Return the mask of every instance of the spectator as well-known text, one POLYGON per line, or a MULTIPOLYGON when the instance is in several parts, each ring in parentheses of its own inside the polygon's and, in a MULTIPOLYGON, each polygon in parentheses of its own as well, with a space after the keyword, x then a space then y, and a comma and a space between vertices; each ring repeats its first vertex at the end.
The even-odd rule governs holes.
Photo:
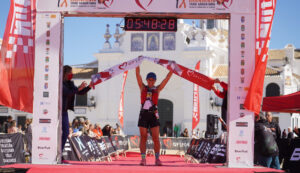
POLYGON ((107 124, 107 126, 106 124, 102 130, 103 134, 103 136, 109 136, 109 138, 112 134, 112 130, 111 126, 107 124))
POLYGON ((87 134, 89 137, 94 138, 99 137, 93 132, 94 128, 94 125, 93 124, 89 124, 89 129, 87 130, 87 134))
POLYGON ((282 133, 282 137, 283 139, 287 138, 287 136, 286 129, 284 129, 282 133))
POLYGON ((93 130, 94 133, 99 137, 103 136, 103 133, 101 127, 99 123, 97 123, 96 122, 95 127, 93 130))
POLYGON ((260 113, 258 117, 257 115, 255 126, 255 147, 254 145, 255 153, 255 159, 258 163, 260 165, 267 167, 278 169, 280 169, 279 159, 278 155, 279 155, 278 145, 277 144, 274 136, 271 129, 268 127, 269 125, 264 114, 260 113))
POLYGON ((274 136, 277 142, 281 137, 281 130, 279 125, 277 124, 279 123, 273 122, 273 116, 271 112, 266 112, 266 116, 268 123, 268 127, 271 129, 274 136))
POLYGON ((79 123, 79 122, 77 118, 74 118, 72 124, 72 128, 74 129, 76 125, 78 129, 79 123))
POLYGON ((188 130, 186 127, 183 132, 182 132, 180 136, 183 137, 189 137, 188 130))
POLYGON ((294 139, 294 134, 291 129, 292 128, 288 128, 288 139, 294 139))
POLYGON ((174 136, 177 137, 178 137, 178 134, 179 128, 177 124, 175 124, 174 127, 174 136))
POLYGON ((197 128, 196 135, 197 138, 201 138, 201 135, 200 130, 201 129, 197 128))
POLYGON ((300 128, 295 127, 294 130, 294 131, 299 139, 300 135, 300 128))
POLYGON ((9 115, 6 122, 4 122, 4 133, 8 133, 8 129, 10 128, 12 120, 12 116, 9 115))
POLYGON ((10 124, 11 124, 7 131, 9 133, 7 134, 17 133, 18 132, 18 128, 16 126, 16 121, 14 120, 12 120, 10 124))
POLYGON ((78 127, 79 131, 83 131, 82 130, 84 126, 85 122, 84 118, 80 118, 79 121, 79 126, 78 127))
POLYGON ((198 138, 195 131, 192 131, 192 138, 198 138))
POLYGON ((116 123, 116 134, 119 135, 124 136, 125 135, 118 123, 116 123))
POLYGON ((166 124, 163 129, 163 136, 168 137, 172 137, 172 130, 169 126, 169 125, 166 124))
POLYGON ((22 125, 20 124, 19 124, 17 129, 18 133, 23 133, 22 125))

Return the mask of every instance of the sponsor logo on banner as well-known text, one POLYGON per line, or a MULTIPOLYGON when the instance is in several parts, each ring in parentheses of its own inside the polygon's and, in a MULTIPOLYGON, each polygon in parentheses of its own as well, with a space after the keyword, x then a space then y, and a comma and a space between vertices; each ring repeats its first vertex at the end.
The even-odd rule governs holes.
POLYGON ((49 61, 49 57, 47 57, 49 56, 45 57, 45 62, 48 63, 49 61))
POLYGON ((244 131, 242 130, 240 130, 239 136, 242 137, 244 136, 244 131))
POLYGON ((51 138, 49 137, 39 137, 39 141, 50 141, 51 138))
POLYGON ((236 127, 248 127, 248 122, 236 122, 236 127))
POLYGON ((244 140, 238 140, 237 139, 236 144, 248 144, 248 141, 244 140))
POLYGON ((135 147, 139 147, 140 140, 139 136, 134 136, 130 137, 131 145, 132 143, 135 147))
POLYGON ((57 3, 57 7, 63 8, 72 7, 96 7, 96 4, 99 9, 105 9, 110 7, 114 1, 115 0, 58 0, 57 3))
POLYGON ((241 18, 241 22, 244 23, 245 21, 245 16, 242 16, 241 18))
POLYGON ((240 150, 235 150, 235 153, 248 153, 248 150, 242 150, 244 149, 240 150))
POLYGON ((226 8, 228 9, 232 4, 233 0, 217 0, 217 4, 220 5, 221 5, 226 8))
POLYGON ((48 110, 46 109, 44 109, 43 112, 44 115, 48 114, 48 110))
POLYGON ((171 139, 169 138, 165 139, 163 139, 163 142, 166 147, 166 149, 168 149, 172 148, 173 144, 171 139))
POLYGON ((50 105, 50 102, 40 102, 40 105, 50 105))
POLYGON ((245 116, 245 113, 240 113, 240 116, 241 118, 245 116))
POLYGON ((38 146, 37 149, 40 150, 50 150, 52 148, 49 146, 38 146))
POLYGON ((290 160, 291 161, 299 161, 300 159, 300 148, 295 148, 290 160))
MULTIPOLYGON (((99 9, 103 9, 110 8, 114 1, 115 0, 97 0, 97 8, 99 9)), ((91 4, 92 6, 92 3, 91 4)))
POLYGON ((186 7, 193 8, 202 8, 216 9, 220 10, 229 9, 233 2, 233 0, 176 0, 176 8, 188 8, 186 7))
POLYGON ((40 132, 44 133, 48 133, 47 127, 42 127, 42 131, 40 132))
POLYGON ((46 155, 42 153, 41 153, 38 155, 40 160, 48 160, 48 158, 44 156, 46 155))
POLYGON ((49 92, 43 92, 43 96, 44 98, 48 98, 49 96, 49 92))
POLYGON ((127 62, 122 63, 120 66, 119 64, 119 69, 124 70, 126 68, 127 64, 127 62))
POLYGON ((39 119, 39 123, 51 123, 51 119, 39 119))
POLYGON ((46 83, 48 82, 44 83, 44 89, 48 89, 48 83, 46 83))
POLYGON ((154 0, 135 0, 136 3, 141 9, 146 10, 148 10, 145 8, 147 8, 151 5, 154 0))
POLYGON ((240 104, 240 110, 244 110, 245 108, 244 109, 244 104, 240 104))

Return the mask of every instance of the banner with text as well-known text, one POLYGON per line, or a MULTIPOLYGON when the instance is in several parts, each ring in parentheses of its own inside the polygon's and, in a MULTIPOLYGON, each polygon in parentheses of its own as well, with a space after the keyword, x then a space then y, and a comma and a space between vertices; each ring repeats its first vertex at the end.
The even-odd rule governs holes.
POLYGON ((139 57, 129 61, 121 63, 103 71, 93 75, 91 77, 94 84, 95 85, 105 81, 119 74, 129 70, 137 67, 141 64, 143 60, 147 60, 160 65, 166 68, 171 71, 175 74, 206 89, 210 91, 213 84, 214 84, 214 80, 207 76, 178 64, 174 61, 156 58, 141 56, 139 56, 139 57))

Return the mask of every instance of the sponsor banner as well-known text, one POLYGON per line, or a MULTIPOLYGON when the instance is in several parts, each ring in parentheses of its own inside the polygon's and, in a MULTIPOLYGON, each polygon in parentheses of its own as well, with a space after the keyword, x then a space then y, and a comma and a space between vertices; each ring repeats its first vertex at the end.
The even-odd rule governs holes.
POLYGON ((276 4, 276 0, 256 0, 256 19, 257 17, 256 26, 256 40, 256 47, 255 56, 256 60, 255 69, 251 82, 249 90, 245 102, 245 108, 257 114, 260 112, 263 93, 264 85, 264 80, 267 63, 268 56, 269 44, 271 36, 271 31, 275 10, 276 4))
POLYGON ((79 161, 79 160, 73 145, 71 144, 69 139, 68 138, 65 144, 64 151, 63 149, 62 156, 65 161, 66 160, 79 161))
POLYGON ((39 12, 48 12, 52 11, 69 12, 91 12, 112 13, 110 12, 118 13, 122 13, 151 12, 156 12, 179 13, 191 13, 189 12, 199 13, 199 10, 204 13, 226 13, 235 11, 240 12, 244 9, 244 12, 248 12, 253 9, 253 6, 250 6, 250 0, 243 0, 241 4, 239 0, 54 0, 50 1, 46 0, 39 0, 37 3, 37 8, 39 12))
POLYGON ((0 163, 3 164, 10 164, 21 163, 25 163, 25 158, 23 153, 24 149, 23 135, 20 133, 16 133, 14 134, 1 134, 0 137, 0 163))
POLYGON ((94 85, 96 85, 113 77, 121 73, 135 68, 140 65, 143 60, 147 60, 160 65, 166 68, 171 71, 175 74, 181 77, 202 87, 208 90, 211 90, 214 80, 209 77, 190 69, 178 64, 174 61, 167 60, 163 59, 149 57, 139 56, 140 57, 134 59, 114 66, 108 69, 93 75, 92 74, 91 80, 93 81, 94 85))
MULTIPOLYGON (((236 51, 230 51, 230 62, 231 66, 236 68, 229 68, 229 76, 228 101, 227 117, 228 137, 227 161, 229 167, 253 167, 253 161, 254 121, 254 117, 252 113, 244 109, 244 102, 246 97, 254 70, 255 62, 255 15, 240 13, 242 14, 237 14, 231 15, 230 27, 233 34, 230 34, 230 47, 234 47, 236 51), (247 141, 246 144, 237 143, 237 140, 247 141), (241 151, 247 147, 247 152, 241 151)), ((254 0, 252 5, 256 4, 254 0)))
POLYGON ((60 116, 59 110, 60 104, 60 85, 59 80, 60 82, 60 41, 61 37, 60 33, 61 29, 61 15, 58 13, 46 13, 40 14, 38 13, 36 17, 39 23, 36 27, 35 71, 34 78, 34 92, 33 115, 34 119, 32 125, 33 131, 32 163, 39 164, 48 163, 56 163, 58 150, 60 149, 59 144, 61 137, 58 133, 59 125, 58 119, 60 116))
POLYGON ((186 154, 191 155, 201 163, 225 163, 226 159, 226 145, 215 142, 213 142, 217 140, 209 139, 192 139, 189 147, 186 154))
POLYGON ((125 71, 123 74, 122 90, 121 93, 120 100, 119 109, 118 116, 121 127, 122 128, 124 128, 124 90, 127 77, 128 71, 125 71))
POLYGON ((1 78, 0 87, 0 105, 10 107, 17 110, 21 110, 25 112, 32 112, 33 106, 33 90, 34 68, 34 58, 35 54, 34 50, 35 30, 36 0, 11 0, 11 3, 6 25, 5 32, 3 37, 3 41, 0 53, 0 80, 1 78))
POLYGON ((76 137, 71 137, 70 140, 74 146, 74 147, 76 150, 77 155, 79 159, 79 160, 84 161, 93 161, 94 159, 93 154, 89 148, 88 144, 86 140, 85 136, 74 136, 76 137))
POLYGON ((107 148, 107 150, 109 154, 112 153, 116 152, 116 150, 115 146, 113 146, 111 137, 105 136, 103 138, 102 136, 102 141, 106 144, 107 148))
POLYGON ((287 151, 281 155, 285 156, 284 157, 283 171, 284 170, 290 170, 287 172, 299 172, 300 166, 300 139, 298 138, 296 138, 291 140, 287 139, 283 142, 282 143, 288 146, 282 146, 279 151, 287 151))
MULTIPOLYGON (((198 85, 194 84, 193 95, 193 108, 192 125, 192 130, 194 130, 199 123, 200 121, 200 110, 199 93, 199 89, 198 85)), ((198 72, 199 72, 200 68, 200 61, 196 64, 195 71, 198 72)))

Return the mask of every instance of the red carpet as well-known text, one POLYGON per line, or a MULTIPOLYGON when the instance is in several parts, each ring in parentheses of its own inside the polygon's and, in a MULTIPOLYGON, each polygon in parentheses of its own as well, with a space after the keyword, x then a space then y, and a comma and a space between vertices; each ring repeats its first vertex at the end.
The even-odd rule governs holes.
POLYGON ((173 173, 181 172, 192 173, 196 172, 211 173, 227 173, 243 173, 266 172, 282 172, 274 169, 264 168, 253 168, 249 169, 243 168, 220 168, 221 164, 205 164, 185 163, 184 158, 177 156, 160 156, 162 163, 163 161, 163 166, 154 166, 154 156, 147 157, 147 166, 139 166, 140 159, 139 155, 130 153, 126 157, 121 157, 117 160, 113 159, 113 162, 68 162, 71 164, 55 165, 44 165, 22 164, 18 164, 2 166, 1 168, 30 168, 28 173, 99 173, 103 172, 114 173, 150 173, 154 172, 173 173))

